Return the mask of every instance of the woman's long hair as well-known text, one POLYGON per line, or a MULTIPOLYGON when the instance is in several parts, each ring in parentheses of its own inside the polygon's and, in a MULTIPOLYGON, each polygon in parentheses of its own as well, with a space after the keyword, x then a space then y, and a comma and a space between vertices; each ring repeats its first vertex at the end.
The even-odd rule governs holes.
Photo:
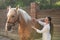
POLYGON ((52 20, 51 17, 47 17, 49 22, 50 22, 50 28, 51 38, 53 35, 53 23, 50 21, 52 20))

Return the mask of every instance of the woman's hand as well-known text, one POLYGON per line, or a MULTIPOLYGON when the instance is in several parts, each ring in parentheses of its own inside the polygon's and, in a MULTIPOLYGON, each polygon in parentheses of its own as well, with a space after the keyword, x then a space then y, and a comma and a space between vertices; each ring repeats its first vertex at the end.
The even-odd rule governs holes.
POLYGON ((36 22, 36 18, 32 18, 32 22, 36 22))
POLYGON ((37 28, 33 27, 31 27, 35 30, 37 30, 37 28))
POLYGON ((35 19, 37 18, 32 18, 33 21, 37 20, 35 19))

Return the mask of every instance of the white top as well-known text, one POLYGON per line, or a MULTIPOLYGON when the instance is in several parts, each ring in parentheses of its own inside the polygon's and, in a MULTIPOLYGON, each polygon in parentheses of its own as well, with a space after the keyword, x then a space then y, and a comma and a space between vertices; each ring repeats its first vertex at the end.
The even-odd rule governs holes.
POLYGON ((43 27, 43 29, 41 30, 36 29, 36 30, 38 33, 42 33, 42 40, 51 40, 50 29, 50 25, 43 22, 39 20, 37 20, 39 24, 41 24, 43 27))

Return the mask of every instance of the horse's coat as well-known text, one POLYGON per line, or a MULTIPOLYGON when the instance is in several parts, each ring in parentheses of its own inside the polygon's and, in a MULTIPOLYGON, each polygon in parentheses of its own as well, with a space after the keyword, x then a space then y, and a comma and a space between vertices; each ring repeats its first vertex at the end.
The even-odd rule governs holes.
POLYGON ((13 26, 17 21, 19 25, 18 30, 19 35, 21 40, 32 40, 30 39, 34 37, 31 37, 32 29, 32 23, 31 18, 26 11, 23 10, 18 8, 19 7, 15 8, 9 8, 8 15, 7 13, 7 17, 6 28, 5 26, 6 31, 7 31, 9 27, 13 26))

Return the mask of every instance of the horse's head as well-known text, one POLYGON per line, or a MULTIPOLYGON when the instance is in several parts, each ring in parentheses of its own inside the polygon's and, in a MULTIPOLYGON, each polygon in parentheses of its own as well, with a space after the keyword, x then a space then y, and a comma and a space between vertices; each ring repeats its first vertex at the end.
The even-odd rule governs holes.
POLYGON ((11 30, 11 27, 15 25, 15 24, 18 20, 18 15, 17 10, 18 12, 19 7, 13 8, 12 9, 9 5, 8 9, 7 18, 5 30, 8 31, 6 30, 11 30))

